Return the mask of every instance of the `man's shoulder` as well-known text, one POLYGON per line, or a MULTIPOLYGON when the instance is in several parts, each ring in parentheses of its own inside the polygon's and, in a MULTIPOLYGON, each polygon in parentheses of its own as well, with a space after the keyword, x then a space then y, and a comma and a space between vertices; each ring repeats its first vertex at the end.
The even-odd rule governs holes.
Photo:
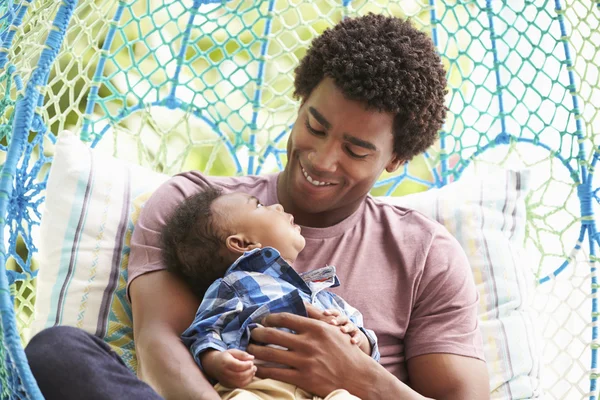
POLYGON ((455 262, 469 266, 463 249, 457 240, 443 224, 427 216, 416 210, 390 203, 382 199, 373 198, 369 196, 367 200, 373 218, 377 218, 377 225, 382 227, 381 234, 383 238, 390 238, 386 242, 401 243, 404 250, 413 249, 425 255, 430 265, 435 265, 439 267, 448 266, 455 262), (456 260, 451 262, 447 260, 456 260))
POLYGON ((389 224, 393 227, 396 223, 400 223, 404 225, 417 226, 425 232, 436 232, 443 226, 436 221, 413 209, 393 204, 377 197, 367 196, 365 212, 363 218, 376 221, 380 224, 389 224))
POLYGON ((366 210, 363 220, 364 226, 372 233, 379 237, 383 246, 394 246, 394 244, 402 243, 402 249, 413 248, 426 253, 442 249, 450 251, 459 251, 460 245, 443 224, 413 209, 389 203, 384 200, 368 196, 366 200, 366 210))

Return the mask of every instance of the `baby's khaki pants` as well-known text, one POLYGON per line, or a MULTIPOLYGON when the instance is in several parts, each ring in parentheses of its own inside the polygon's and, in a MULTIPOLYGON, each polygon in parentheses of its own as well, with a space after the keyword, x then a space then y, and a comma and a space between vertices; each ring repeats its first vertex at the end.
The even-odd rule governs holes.
MULTIPOLYGON (((321 398, 313 395, 294 385, 271 379, 254 379, 251 383, 242 389, 231 389, 218 384, 215 387, 222 400, 321 400, 321 398)), ((357 397, 352 395, 345 390, 340 389, 333 391, 322 400, 361 400, 357 397)))

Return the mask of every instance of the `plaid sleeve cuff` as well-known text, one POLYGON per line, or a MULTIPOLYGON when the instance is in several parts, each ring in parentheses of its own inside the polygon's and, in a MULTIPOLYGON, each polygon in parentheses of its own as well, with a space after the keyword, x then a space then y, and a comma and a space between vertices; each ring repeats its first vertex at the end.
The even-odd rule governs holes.
POLYGON ((206 374, 202 365, 201 358, 201 354, 208 350, 224 351, 228 349, 227 345, 222 341, 210 337, 206 337, 206 339, 195 343, 189 348, 195 361, 200 369, 205 375, 211 384, 215 385, 218 381, 210 377, 206 374))
POLYGON ((363 327, 358 328, 365 334, 368 339, 371 346, 371 356, 375 361, 379 362, 380 360, 380 353, 378 347, 377 339, 375 333, 371 330, 369 330, 363 327))

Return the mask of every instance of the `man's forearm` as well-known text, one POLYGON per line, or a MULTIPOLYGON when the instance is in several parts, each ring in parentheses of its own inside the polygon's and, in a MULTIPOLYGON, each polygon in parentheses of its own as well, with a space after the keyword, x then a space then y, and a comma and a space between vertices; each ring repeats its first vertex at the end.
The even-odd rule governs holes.
POLYGON ((354 395, 364 400, 385 400, 390 399, 415 400, 421 400, 430 399, 421 395, 387 371, 377 362, 370 358, 370 362, 366 363, 362 377, 364 379, 354 380, 350 383, 351 387, 344 387, 354 395))
POLYGON ((176 335, 160 335, 155 332, 150 338, 136 339, 136 346, 138 361, 138 376, 153 387, 157 392, 167 400, 182 400, 219 399, 211 384, 207 380, 194 361, 189 352, 176 335))

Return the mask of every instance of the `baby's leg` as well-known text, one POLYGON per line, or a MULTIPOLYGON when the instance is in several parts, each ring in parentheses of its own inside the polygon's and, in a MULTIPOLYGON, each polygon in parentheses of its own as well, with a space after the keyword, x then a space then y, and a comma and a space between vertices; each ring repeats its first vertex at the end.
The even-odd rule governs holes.
POLYGON ((271 379, 261 379, 255 378, 250 384, 243 388, 231 389, 218 384, 215 387, 222 400, 296 400, 296 386, 287 384, 282 382, 271 379))
POLYGON ((314 396, 308 392, 300 388, 296 388, 296 400, 358 400, 362 400, 361 399, 351 394, 345 390, 341 389, 336 390, 332 392, 327 396, 323 399, 317 396, 314 396))
POLYGON ((345 390, 341 389, 339 389, 332 392, 327 396, 323 399, 326 400, 361 400, 361 399, 351 394, 345 390))
POLYGON ((222 394, 221 395, 221 399, 224 400, 262 400, 260 397, 251 392, 244 389, 235 389, 222 394))

